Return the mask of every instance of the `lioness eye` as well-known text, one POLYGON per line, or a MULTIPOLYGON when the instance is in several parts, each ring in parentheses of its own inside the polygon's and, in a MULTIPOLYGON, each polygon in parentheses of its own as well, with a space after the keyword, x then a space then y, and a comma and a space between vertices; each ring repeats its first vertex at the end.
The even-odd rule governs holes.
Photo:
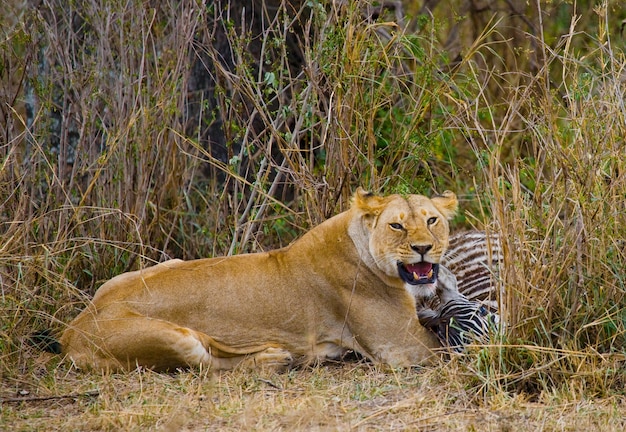
POLYGON ((402 230, 403 228, 403 226, 401 224, 397 223, 390 223, 390 227, 395 230, 402 230))
POLYGON ((432 217, 428 219, 427 222, 428 225, 433 225, 437 220, 437 218, 436 217, 432 217))

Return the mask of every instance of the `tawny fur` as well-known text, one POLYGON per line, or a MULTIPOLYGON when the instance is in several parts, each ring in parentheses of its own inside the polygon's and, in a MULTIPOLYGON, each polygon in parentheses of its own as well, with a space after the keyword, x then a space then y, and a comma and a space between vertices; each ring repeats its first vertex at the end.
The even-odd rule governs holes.
POLYGON ((230 369, 239 365, 282 365, 293 360, 311 360, 338 356, 347 350, 353 350, 373 361, 398 366, 423 364, 433 359, 433 349, 440 346, 435 336, 420 325, 415 312, 415 287, 404 283, 398 274, 397 263, 412 264, 422 259, 414 250, 415 246, 432 245, 423 259, 437 264, 448 245, 449 231, 448 221, 457 211, 457 198, 451 191, 432 199, 419 195, 380 197, 359 189, 355 194, 351 208, 314 228, 288 247, 269 252, 189 261, 171 260, 143 270, 122 274, 105 283, 96 293, 90 305, 69 324, 60 340, 64 353, 80 368, 119 370, 140 366, 162 370, 201 365, 217 369, 230 369))

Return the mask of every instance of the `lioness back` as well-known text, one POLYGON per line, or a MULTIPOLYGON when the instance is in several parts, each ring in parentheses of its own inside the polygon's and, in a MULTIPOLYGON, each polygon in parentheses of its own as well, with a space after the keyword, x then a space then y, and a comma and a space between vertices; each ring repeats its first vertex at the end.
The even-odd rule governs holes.
POLYGON ((430 361, 439 343, 434 335, 419 324, 415 310, 415 295, 434 290, 439 270, 439 262, 448 245, 449 231, 448 221, 457 211, 457 197, 450 192, 431 198, 419 195, 378 196, 359 189, 354 196, 351 208, 314 228, 287 247, 269 252, 186 261, 171 260, 149 268, 120 275, 102 285, 87 308, 68 325, 60 340, 63 352, 80 368, 113 369, 131 369, 138 366, 161 369, 203 365, 217 369, 230 369, 239 365, 281 367, 292 362, 339 356, 347 350, 353 350, 374 361, 400 366, 414 365, 430 361))

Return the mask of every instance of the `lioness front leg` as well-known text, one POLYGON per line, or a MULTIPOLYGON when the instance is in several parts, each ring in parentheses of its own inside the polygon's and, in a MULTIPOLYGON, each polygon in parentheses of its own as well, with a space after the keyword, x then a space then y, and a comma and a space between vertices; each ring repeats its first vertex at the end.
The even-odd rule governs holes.
POLYGON ((282 368, 291 362, 291 356, 289 352, 280 348, 269 346, 261 346, 244 352, 224 346, 205 334, 167 321, 136 315, 113 319, 100 319, 91 326, 92 334, 79 328, 66 332, 60 343, 71 348, 66 353, 78 367, 86 367, 107 370, 131 370, 139 366, 157 370, 171 370, 192 366, 201 366, 215 370, 228 370, 239 366, 248 367, 256 367, 264 365, 274 368, 282 368))
POLYGON ((440 343, 433 336, 419 332, 409 332, 403 333, 403 337, 389 339, 386 344, 382 344, 374 352, 374 356, 381 362, 396 367, 406 367, 421 366, 431 364, 437 360, 437 349, 441 347, 440 343))
POLYGON ((366 352, 366 355, 375 361, 387 364, 396 367, 407 367, 428 364, 434 362, 437 357, 437 350, 441 345, 434 334, 420 325, 417 316, 408 316, 396 310, 395 317, 392 310, 387 313, 379 313, 374 328, 370 325, 355 325, 352 330, 358 342, 366 352))

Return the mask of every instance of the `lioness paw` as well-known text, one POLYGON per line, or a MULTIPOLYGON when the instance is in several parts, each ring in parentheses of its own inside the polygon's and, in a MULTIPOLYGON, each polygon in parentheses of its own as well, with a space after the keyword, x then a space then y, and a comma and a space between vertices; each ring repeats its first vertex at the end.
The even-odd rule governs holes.
POLYGON ((250 366, 280 370, 289 368, 293 362, 293 357, 291 353, 285 349, 271 347, 253 355, 250 359, 251 363, 250 366))

